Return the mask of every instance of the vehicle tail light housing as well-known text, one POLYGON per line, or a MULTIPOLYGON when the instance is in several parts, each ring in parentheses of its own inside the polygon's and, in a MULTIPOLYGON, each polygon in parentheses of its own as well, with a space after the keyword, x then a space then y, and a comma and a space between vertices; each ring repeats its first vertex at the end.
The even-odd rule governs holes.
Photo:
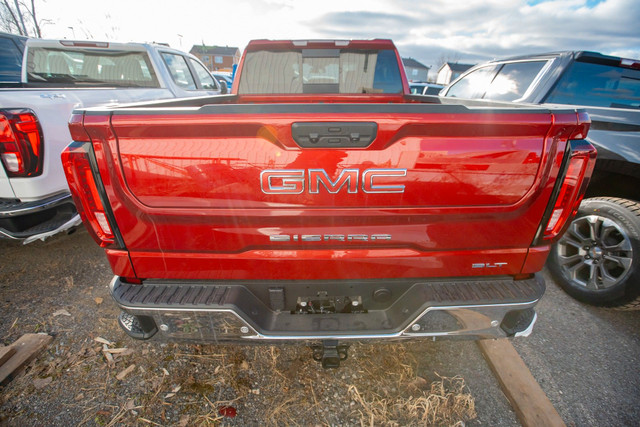
POLYGON ((105 203, 98 188, 91 161, 91 142, 72 142, 61 154, 63 167, 76 208, 89 232, 97 243, 102 247, 110 247, 114 245, 115 241, 114 231, 109 219, 109 215, 105 207, 105 203))
POLYGON ((557 196, 543 235, 543 240, 551 240, 563 233, 566 225, 576 214, 584 195, 595 164, 596 156, 596 149, 589 143, 583 140, 572 140, 570 143, 570 149, 568 162, 557 196))
POLYGON ((15 110, 0 110, 0 159, 8 177, 31 177, 41 175, 43 170, 43 135, 41 126, 34 112, 27 109, 17 109, 15 110))

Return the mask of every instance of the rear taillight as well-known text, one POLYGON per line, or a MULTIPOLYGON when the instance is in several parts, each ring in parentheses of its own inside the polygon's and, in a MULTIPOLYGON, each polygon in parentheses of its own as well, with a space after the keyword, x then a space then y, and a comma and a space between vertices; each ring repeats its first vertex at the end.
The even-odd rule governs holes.
POLYGON ((21 110, 0 110, 0 158, 8 177, 31 177, 41 175, 43 167, 43 143, 42 130, 37 118, 31 110, 19 109, 21 110))
POLYGON ((102 247, 112 246, 115 241, 114 233, 102 198, 96 182, 91 164, 91 142, 73 142, 62 153, 62 162, 64 170, 75 205, 85 225, 98 244, 102 247))
POLYGON ((566 171, 556 198, 555 203, 545 230, 543 236, 543 240, 549 240, 554 238, 562 233, 568 221, 574 217, 583 198, 595 163, 596 155, 596 150, 592 145, 585 141, 575 141, 570 141, 570 150, 568 163, 565 169, 566 171))

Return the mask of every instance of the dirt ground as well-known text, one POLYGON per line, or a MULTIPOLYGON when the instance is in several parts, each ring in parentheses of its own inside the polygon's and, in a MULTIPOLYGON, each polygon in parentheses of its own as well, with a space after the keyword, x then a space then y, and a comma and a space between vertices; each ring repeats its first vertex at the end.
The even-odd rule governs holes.
MULTIPOLYGON (((107 287, 112 275, 102 251, 82 228, 75 233, 26 246, 14 242, 0 241, 0 344, 9 345, 25 333, 46 333, 55 337, 53 343, 29 365, 23 374, 0 389, 0 424, 12 426, 47 425, 138 425, 142 426, 247 425, 451 425, 482 424, 477 417, 474 397, 452 359, 465 360, 473 365, 465 372, 480 371, 480 377, 494 388, 492 398, 507 416, 506 425, 514 425, 514 419, 489 372, 471 343, 446 344, 426 342, 378 345, 356 344, 351 347, 348 360, 338 370, 323 370, 311 357, 310 348, 302 346, 217 346, 135 341, 126 336, 116 324, 118 310, 109 297, 107 287)), ((491 425, 505 415, 484 414, 484 422, 491 425)), ((476 382, 476 390, 487 387, 476 382)))

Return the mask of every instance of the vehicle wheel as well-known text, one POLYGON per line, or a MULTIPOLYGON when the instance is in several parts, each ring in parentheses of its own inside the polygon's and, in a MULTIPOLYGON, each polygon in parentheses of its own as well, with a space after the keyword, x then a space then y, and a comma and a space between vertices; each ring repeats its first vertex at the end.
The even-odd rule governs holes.
POLYGON ((586 199, 581 204, 576 217, 562 237, 552 248, 548 263, 549 269, 554 279, 568 294, 581 301, 595 305, 634 309, 640 309, 640 203, 624 199, 607 197, 586 199))

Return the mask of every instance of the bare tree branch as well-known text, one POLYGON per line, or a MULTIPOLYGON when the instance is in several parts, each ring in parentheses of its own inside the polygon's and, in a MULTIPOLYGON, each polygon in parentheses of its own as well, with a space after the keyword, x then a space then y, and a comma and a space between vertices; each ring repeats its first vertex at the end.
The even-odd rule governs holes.
POLYGON ((12 29, 12 25, 16 27, 20 35, 27 35, 23 31, 19 24, 15 14, 14 13, 7 0, 2 0, 6 11, 10 16, 10 20, 6 19, 9 18, 3 13, 2 18, 3 23, 9 31, 12 29))
POLYGON ((41 30, 36 15, 35 0, 31 0, 31 8, 30 12, 33 22, 34 27, 35 29, 36 35, 38 38, 42 38, 41 30))
MULTIPOLYGON (((42 38, 41 23, 37 18, 35 0, 26 1, 26 0, 1 0, 0 5, 0 29, 9 32, 16 32, 21 35, 42 38)), ((47 20, 42 20, 42 22, 51 22, 47 20)))
POLYGON ((24 23, 22 12, 19 5, 18 0, 14 0, 15 7, 17 16, 19 17, 21 26, 23 31, 21 34, 28 35, 29 33, 24 23))

